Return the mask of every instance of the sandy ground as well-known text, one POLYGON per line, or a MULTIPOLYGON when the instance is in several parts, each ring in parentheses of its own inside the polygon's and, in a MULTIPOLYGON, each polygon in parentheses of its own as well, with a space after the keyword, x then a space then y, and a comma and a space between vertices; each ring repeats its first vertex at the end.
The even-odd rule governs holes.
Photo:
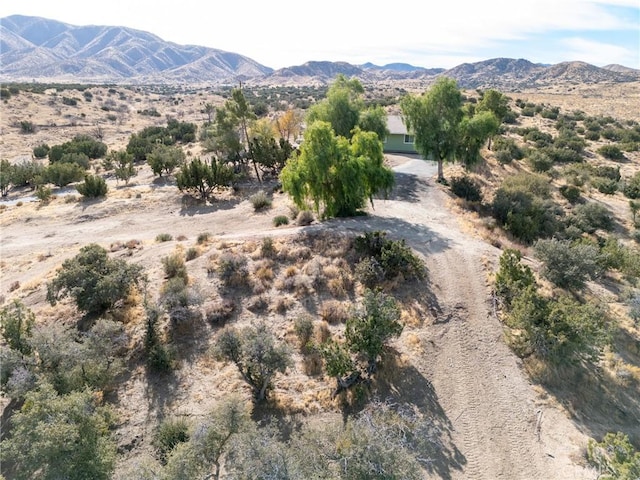
MULTIPOLYGON (((273 207, 267 214, 254 212, 249 200, 220 200, 204 207, 185 204, 175 186, 155 183, 148 172, 135 177, 131 186, 113 190, 107 201, 66 202, 62 196, 43 207, 34 202, 8 206, 0 215, 1 241, 0 258, 2 270, 0 294, 9 298, 18 294, 37 312, 48 313, 44 298, 46 281, 63 260, 76 254, 80 247, 94 241, 108 248, 114 243, 139 240, 143 248, 134 250, 130 259, 158 272, 160 268, 159 258, 175 249, 176 242, 155 243, 158 233, 182 234, 192 244, 200 232, 210 232, 216 239, 243 240, 297 233, 305 228, 344 231, 386 230, 393 238, 403 238, 425 259, 429 272, 429 282, 424 286, 431 320, 407 329, 393 347, 412 365, 391 385, 408 401, 432 415, 440 430, 442 449, 435 457, 427 478, 462 479, 595 479, 595 472, 582 466, 586 439, 562 409, 537 390, 527 378, 518 359, 504 343, 502 327, 493 309, 487 276, 495 269, 500 251, 484 241, 470 236, 449 207, 450 196, 432 181, 436 165, 413 158, 390 156, 399 182, 390 200, 377 200, 369 216, 331 221, 306 227, 272 227, 272 220, 277 214, 289 214, 289 202, 285 195, 275 193, 273 207), (13 292, 9 292, 18 281, 20 286, 13 292)), ((223 382, 219 375, 233 376, 233 369, 218 372, 205 362, 196 360, 185 364, 177 374, 173 404, 176 411, 197 415, 207 410, 223 382)), ((135 437, 147 434, 153 412, 162 407, 162 398, 150 394, 141 371, 136 371, 119 393, 118 402, 130 447, 135 437)))

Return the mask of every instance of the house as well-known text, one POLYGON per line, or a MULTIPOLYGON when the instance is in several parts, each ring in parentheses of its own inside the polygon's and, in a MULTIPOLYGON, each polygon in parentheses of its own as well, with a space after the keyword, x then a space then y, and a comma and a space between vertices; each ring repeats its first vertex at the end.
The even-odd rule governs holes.
POLYGON ((418 153, 415 148, 414 140, 414 136, 409 134, 401 116, 397 115, 389 115, 387 118, 387 125, 389 133, 383 142, 383 151, 386 153, 405 153, 414 154, 418 153))

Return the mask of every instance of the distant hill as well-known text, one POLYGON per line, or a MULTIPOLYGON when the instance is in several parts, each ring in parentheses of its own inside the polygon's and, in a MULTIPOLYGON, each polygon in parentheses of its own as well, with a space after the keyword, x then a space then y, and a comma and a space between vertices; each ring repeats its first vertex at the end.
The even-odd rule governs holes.
POLYGON ((240 54, 194 45, 181 45, 163 40, 154 34, 125 27, 109 26, 76 26, 44 18, 15 15, 0 19, 0 81, 51 81, 97 83, 234 83, 239 80, 271 84, 328 84, 339 74, 358 78, 365 82, 408 80, 430 82, 443 75, 456 79, 462 88, 513 88, 532 87, 562 83, 592 83, 640 81, 640 71, 619 65, 611 65, 601 68, 582 62, 565 62, 554 65, 535 64, 525 59, 496 58, 474 63, 465 63, 448 70, 441 68, 425 68, 404 63, 391 63, 381 66, 370 63, 355 65, 346 62, 310 61, 300 65, 274 70, 240 54))
POLYGON ((2 66, 1 78, 7 80, 48 80, 102 82, 183 82, 224 82, 270 74, 272 69, 241 55, 211 48, 190 45, 186 46, 164 41, 151 33, 123 27, 103 26, 76 26, 44 18, 15 15, 0 19, 0 62, 2 66))

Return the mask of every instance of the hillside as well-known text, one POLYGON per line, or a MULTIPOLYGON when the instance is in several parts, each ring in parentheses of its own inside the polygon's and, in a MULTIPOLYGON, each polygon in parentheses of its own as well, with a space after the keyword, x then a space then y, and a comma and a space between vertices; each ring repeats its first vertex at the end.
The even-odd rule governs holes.
MULTIPOLYGON (((520 249, 546 294, 560 291, 542 276, 543 266, 531 245, 521 242, 489 214, 494 193, 508 177, 537 172, 537 188, 547 191, 555 206, 547 210, 571 217, 581 204, 598 203, 609 212, 612 224, 584 237, 585 243, 616 236, 629 250, 626 258, 638 258, 629 204, 621 189, 640 171, 640 157, 633 140, 638 131, 638 113, 613 100, 637 98, 637 85, 619 84, 616 91, 602 84, 560 95, 520 92, 512 94, 509 104, 517 116, 494 141, 494 148, 481 151, 484 159, 470 174, 457 165, 446 165, 445 176, 452 179, 466 173, 481 186, 483 202, 465 202, 434 181, 435 165, 416 157, 386 155, 386 163, 393 168, 396 184, 388 199, 376 198, 365 215, 301 225, 291 202, 273 179, 260 184, 249 175, 234 188, 217 191, 209 202, 196 201, 177 189, 175 175, 155 176, 146 162, 136 164, 136 175, 125 185, 102 159, 92 160, 89 171, 104 178, 110 188, 104 199, 85 200, 71 186, 54 189, 50 201, 37 201, 29 187, 13 188, 0 203, 0 293, 4 307, 17 298, 35 313, 39 353, 60 353, 68 369, 58 372, 61 378, 79 370, 72 362, 88 350, 92 336, 64 343, 71 347, 45 350, 47 334, 58 334, 56 346, 67 340, 61 327, 86 334, 95 318, 83 314, 68 297, 53 305, 47 301, 47 288, 64 262, 93 242, 106 249, 110 258, 141 266, 147 278, 143 285, 104 317, 120 327, 117 354, 106 359, 120 374, 95 400, 114 408, 113 440, 117 447, 115 479, 122 480, 165 471, 156 442, 159 426, 182 420, 194 437, 211 430, 212 412, 235 393, 265 436, 239 435, 241 451, 266 462, 256 468, 279 467, 284 458, 291 465, 332 444, 333 433, 358 418, 371 427, 366 436, 339 437, 335 454, 370 444, 378 447, 353 453, 395 454, 399 437, 381 428, 371 410, 377 398, 398 414, 407 415, 420 427, 420 478, 457 480, 506 478, 516 480, 595 479, 598 473, 586 464, 585 451, 589 438, 601 439, 607 431, 623 431, 637 446, 640 441, 640 358, 638 325, 629 315, 629 302, 638 292, 637 279, 611 268, 576 295, 587 301, 602 300, 613 320, 612 343, 593 365, 546 368, 535 355, 518 355, 510 346, 518 331, 509 329, 493 288, 501 253, 508 247, 520 249), (384 231, 391 240, 404 241, 428 269, 424 279, 398 277, 382 286, 399 301, 403 332, 389 343, 373 381, 333 398, 336 380, 325 371, 317 351, 302 344, 296 327, 300 319, 311 320, 313 340, 343 339, 350 308, 361 303, 365 293, 354 238, 371 231, 384 231), (292 349, 292 365, 275 376, 267 403, 252 404, 250 389, 232 362, 222 362, 213 349, 226 325, 241 329, 264 321, 278 342, 292 349), (150 367, 147 343, 149 307, 168 308, 168 294, 174 286, 167 268, 169 257, 183 260, 191 316, 160 315, 156 332, 172 358, 170 371, 161 374, 150 367), (576 164, 535 162, 498 155, 512 144, 525 151, 552 146, 563 129, 571 130, 584 142, 582 161, 576 164), (624 159, 610 160, 597 152, 602 146, 624 145, 624 159), (580 202, 570 203, 561 193, 567 184, 579 188, 580 202), (262 191, 272 204, 257 210, 251 198, 262 191), (299 433, 321 432, 299 448, 299 433), (237 276, 224 274, 230 258, 236 259, 237 276), (620 183, 603 182, 619 168, 620 183), (267 428, 268 420, 279 420, 277 435, 267 428), (275 227, 276 217, 286 217, 287 224, 275 227)), ((33 148, 44 143, 55 146, 82 134, 101 137, 112 151, 124 148, 132 134, 150 126, 165 126, 169 117, 204 125, 203 102, 221 105, 225 91, 92 86, 82 90, 19 91, 6 100, 0 120, 0 158, 16 163, 31 161, 33 148), (23 132, 21 121, 33 122, 33 132, 23 132)), ((188 159, 205 155, 199 142, 181 145, 188 159)), ((2 396, 3 423, 20 405, 2 396)), ((415 437, 399 422, 400 444, 414 446, 415 437)), ((466 90, 466 98, 476 98, 479 92, 466 90)))

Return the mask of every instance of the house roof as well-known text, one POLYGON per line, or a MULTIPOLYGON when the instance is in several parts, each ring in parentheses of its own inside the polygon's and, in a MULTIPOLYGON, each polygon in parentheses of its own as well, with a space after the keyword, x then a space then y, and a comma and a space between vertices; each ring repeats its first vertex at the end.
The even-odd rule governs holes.
POLYGON ((403 121, 401 116, 397 115, 389 115, 387 118, 387 126, 390 134, 395 134, 404 135, 408 134, 407 129, 403 121))

